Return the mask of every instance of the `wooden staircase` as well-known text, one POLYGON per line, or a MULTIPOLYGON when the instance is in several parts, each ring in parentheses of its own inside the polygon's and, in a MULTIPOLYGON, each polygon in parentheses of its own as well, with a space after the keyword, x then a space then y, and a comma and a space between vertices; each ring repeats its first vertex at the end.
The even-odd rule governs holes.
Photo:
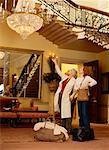
POLYGON ((44 36, 45 38, 52 42, 60 47, 64 45, 70 44, 71 43, 77 40, 77 35, 70 29, 72 28, 70 28, 66 25, 64 24, 66 23, 58 20, 56 20, 51 22, 50 23, 45 25, 38 31, 40 35, 44 36))
POLYGON ((83 6, 75 4, 72 0, 64 0, 58 3, 58 1, 56 2, 50 2, 46 0, 38 0, 40 3, 40 7, 42 3, 42 5, 45 5, 45 10, 47 10, 47 6, 57 17, 55 17, 55 21, 51 22, 40 29, 39 34, 43 36, 50 41, 57 45, 59 46, 57 47, 63 48, 72 49, 72 47, 68 48, 70 46, 68 45, 73 45, 73 49, 76 41, 77 42, 78 41, 78 44, 76 45, 80 45, 79 42, 83 41, 83 44, 85 39, 85 42, 87 38, 88 39, 86 45, 90 43, 91 43, 92 46, 93 42, 95 47, 94 49, 100 49, 100 51, 104 50, 101 48, 108 49, 109 45, 109 35, 108 37, 109 29, 109 13, 104 12, 99 10, 88 7, 83 6), (78 27, 82 29, 81 34, 84 30, 84 40, 78 40, 79 39, 83 39, 78 36, 77 38, 78 31, 72 31, 72 29, 70 29, 75 27, 78 28, 78 27), (90 34, 91 31, 95 31, 92 33, 95 33, 94 35, 90 34), (60 17, 62 21, 57 20, 58 17, 60 17), (96 33, 99 33, 100 36, 98 38, 98 34, 96 34, 96 33), (88 32, 88 35, 85 33, 88 32), (88 41, 90 40, 91 42, 88 41), (93 39, 92 37, 93 35, 93 39))

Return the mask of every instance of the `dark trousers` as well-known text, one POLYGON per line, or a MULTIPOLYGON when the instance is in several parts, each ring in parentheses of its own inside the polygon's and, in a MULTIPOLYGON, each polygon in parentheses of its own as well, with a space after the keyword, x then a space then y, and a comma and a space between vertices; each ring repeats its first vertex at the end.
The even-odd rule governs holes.
POLYGON ((82 127, 86 128, 90 128, 89 115, 88 109, 89 105, 89 102, 87 101, 78 101, 78 106, 79 120, 79 126, 82 127))
POLYGON ((72 119, 70 118, 63 118, 62 120, 61 118, 62 125, 66 130, 67 128, 68 133, 70 133, 72 128, 71 123, 72 125, 72 119))

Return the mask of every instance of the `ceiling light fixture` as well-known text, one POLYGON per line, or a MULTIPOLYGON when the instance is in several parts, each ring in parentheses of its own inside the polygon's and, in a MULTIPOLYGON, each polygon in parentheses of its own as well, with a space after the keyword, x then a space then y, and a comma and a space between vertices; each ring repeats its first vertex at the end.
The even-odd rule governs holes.
POLYGON ((30 35, 36 31, 37 31, 42 27, 43 23, 43 19, 39 16, 37 11, 35 7, 35 0, 18 0, 16 7, 13 14, 7 17, 7 23, 10 28, 15 31, 19 34, 21 35, 22 39, 25 39, 30 35))

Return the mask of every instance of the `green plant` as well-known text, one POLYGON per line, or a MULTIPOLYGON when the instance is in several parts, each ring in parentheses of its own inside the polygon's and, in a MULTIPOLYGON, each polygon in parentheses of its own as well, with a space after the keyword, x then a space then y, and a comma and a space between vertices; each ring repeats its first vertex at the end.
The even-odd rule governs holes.
POLYGON ((55 81, 59 82, 60 81, 60 77, 57 73, 53 72, 49 72, 51 73, 45 73, 43 74, 43 78, 45 82, 50 83, 50 82, 55 80, 55 81))
POLYGON ((50 83, 52 81, 56 81, 58 83, 61 79, 59 75, 55 72, 55 65, 53 61, 52 62, 52 57, 49 57, 47 61, 50 68, 50 72, 48 73, 44 73, 43 76, 43 80, 48 83, 50 83))

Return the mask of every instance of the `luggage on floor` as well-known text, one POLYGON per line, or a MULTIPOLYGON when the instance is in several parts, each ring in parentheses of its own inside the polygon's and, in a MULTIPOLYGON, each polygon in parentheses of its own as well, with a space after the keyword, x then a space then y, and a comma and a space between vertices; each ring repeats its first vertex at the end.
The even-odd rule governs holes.
POLYGON ((94 135, 94 131, 91 127, 90 129, 81 128, 77 129, 79 128, 74 128, 72 131, 72 140, 77 141, 82 141, 80 142, 85 141, 94 140, 95 136, 94 135))
POLYGON ((52 123, 49 119, 47 122, 47 120, 44 122, 40 122, 35 124, 34 127, 35 135, 34 137, 36 140, 48 142, 61 142, 66 141, 69 137, 66 129, 56 124, 55 125, 55 121, 53 122, 52 123))
POLYGON ((63 133, 62 133, 59 135, 54 135, 53 132, 54 132, 53 129, 42 128, 36 132, 34 138, 39 141, 50 142, 61 142, 65 141, 65 137, 63 133))

